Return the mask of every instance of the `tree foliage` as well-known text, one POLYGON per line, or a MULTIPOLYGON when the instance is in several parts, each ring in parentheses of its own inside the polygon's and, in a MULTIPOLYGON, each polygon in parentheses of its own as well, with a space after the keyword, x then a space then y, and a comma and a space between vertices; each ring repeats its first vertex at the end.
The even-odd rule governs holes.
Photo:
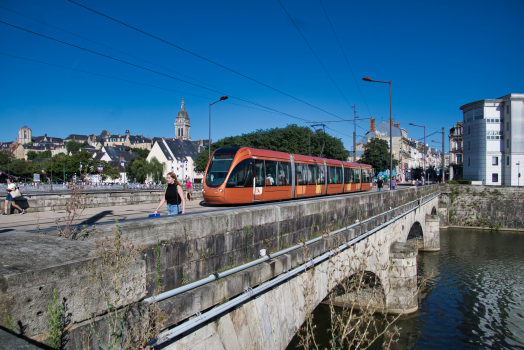
POLYGON ((83 143, 73 140, 66 142, 65 146, 68 153, 68 154, 72 152, 78 152, 80 149, 81 148, 87 145, 89 145, 85 142, 83 143))
MULTIPOLYGON (((254 132, 237 136, 227 137, 211 145, 211 151, 224 147, 248 147, 305 155, 309 155, 309 134, 311 139, 311 155, 316 157, 320 155, 324 141, 327 142, 321 157, 346 161, 349 156, 349 151, 345 150, 341 140, 321 132, 313 133, 311 129, 293 124, 283 128, 276 128, 264 130, 261 129, 254 132)), ((206 147, 206 150, 200 153, 195 160, 195 167, 196 171, 204 171, 209 158, 209 148, 206 147)))
POLYGON ((152 177, 153 182, 161 182, 163 177, 162 176, 165 168, 165 164, 159 162, 156 158, 152 158, 150 162, 144 158, 140 157, 134 157, 129 163, 126 167, 126 172, 128 179, 133 179, 137 182, 144 183, 149 175, 152 177))
MULTIPOLYGON (((373 168, 379 172, 389 169, 390 165, 390 156, 388 142, 384 140, 377 138, 371 138, 365 146, 366 148, 364 153, 360 160, 358 160, 358 163, 368 164, 372 166, 373 168)), ((398 165, 398 160, 393 159, 393 166, 398 165)))
MULTIPOLYGON (((98 165, 102 165, 104 170, 101 174, 103 179, 109 177, 113 179, 119 178, 119 169, 113 168, 105 161, 97 161, 93 159, 91 154, 85 151, 81 151, 73 155, 58 154, 47 160, 41 163, 36 163, 22 159, 14 159, 12 156, 9 166, 9 170, 10 174, 19 177, 24 178, 28 180, 32 180, 33 174, 41 174, 42 168, 48 174, 45 176, 51 178, 51 173, 53 180, 59 179, 71 182, 73 175, 80 175, 80 162, 82 162, 82 172, 88 175, 93 174, 98 174, 98 165), (65 172, 65 180, 63 178, 65 172)), ((0 170, 6 173, 8 172, 7 155, 7 151, 0 151, 0 170)))
POLYGON ((125 151, 127 151, 131 150, 133 152, 138 153, 140 157, 145 158, 143 159, 147 158, 150 152, 149 150, 140 148, 126 148, 125 151))
POLYGON ((28 160, 32 160, 37 159, 38 155, 38 153, 34 151, 28 151, 26 154, 26 156, 28 160))

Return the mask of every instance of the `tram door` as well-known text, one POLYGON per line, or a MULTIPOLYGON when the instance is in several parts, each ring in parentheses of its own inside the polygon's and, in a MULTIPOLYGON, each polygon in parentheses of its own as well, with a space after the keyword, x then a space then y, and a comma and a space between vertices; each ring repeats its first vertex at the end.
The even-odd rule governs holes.
POLYGON ((264 170, 264 160, 261 160, 255 159, 254 166, 254 175, 255 173, 253 189, 254 201, 259 201, 263 200, 264 181, 265 177, 264 170))

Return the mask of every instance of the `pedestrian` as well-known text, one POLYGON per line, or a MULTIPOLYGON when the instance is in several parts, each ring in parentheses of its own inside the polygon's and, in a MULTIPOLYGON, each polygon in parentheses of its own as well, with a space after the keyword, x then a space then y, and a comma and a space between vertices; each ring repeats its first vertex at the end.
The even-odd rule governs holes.
POLYGON ((397 181, 395 177, 393 177, 391 183, 393 191, 394 189, 395 191, 396 187, 397 181))
POLYGON ((192 191, 192 183, 190 179, 187 179, 186 184, 187 193, 189 201, 193 200, 191 199, 192 191))
POLYGON ((166 177, 167 184, 164 197, 161 199, 159 204, 154 212, 156 215, 160 207, 167 201, 168 207, 168 215, 172 215, 185 214, 185 199, 182 187, 178 181, 176 176, 174 172, 169 172, 166 177))
POLYGON ((381 177, 380 176, 377 182, 377 187, 379 192, 381 192, 383 188, 383 181, 381 177))
POLYGON ((3 212, 2 216, 8 215, 7 212, 8 212, 9 202, 11 202, 11 206, 15 208, 19 211, 20 215, 24 214, 24 209, 23 209, 16 204, 14 199, 11 194, 17 189, 15 184, 13 183, 8 179, 7 180, 7 185, 6 189, 8 193, 5 199, 4 210, 4 214, 3 212))

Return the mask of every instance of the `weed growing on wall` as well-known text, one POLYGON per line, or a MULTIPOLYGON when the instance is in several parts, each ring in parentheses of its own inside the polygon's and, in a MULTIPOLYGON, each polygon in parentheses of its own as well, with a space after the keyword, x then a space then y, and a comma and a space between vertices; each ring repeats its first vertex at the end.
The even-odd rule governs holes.
POLYGON ((53 289, 53 299, 48 306, 48 310, 49 318, 48 322, 49 332, 49 339, 48 337, 47 345, 54 349, 61 349, 63 346, 63 338, 65 331, 65 329, 69 322, 69 317, 66 316, 67 307, 66 306, 65 301, 61 301, 58 296, 56 289, 53 289))
POLYGON ((66 202, 66 217, 57 219, 54 222, 57 228, 58 236, 66 238, 76 239, 86 235, 86 227, 79 228, 75 226, 78 220, 81 216, 85 208, 88 199, 81 191, 85 188, 81 185, 72 184, 68 186, 70 192, 70 196, 66 202))
POLYGON ((251 235, 250 230, 251 232, 251 226, 246 226, 244 229, 246 233, 246 252, 245 261, 247 262, 249 261, 250 251, 250 239, 251 235))
POLYGON ((90 266, 90 281, 103 301, 104 309, 93 312, 88 311, 88 301, 85 289, 83 295, 84 309, 88 318, 88 327, 89 331, 84 338, 84 349, 90 349, 94 347, 100 350, 119 349, 147 349, 149 340, 158 335, 162 329, 162 324, 166 317, 164 312, 158 306, 154 299, 162 289, 157 288, 152 297, 154 301, 150 304, 137 302, 145 295, 145 283, 141 277, 139 258, 144 249, 124 238, 117 221, 112 237, 94 240, 97 250, 90 266))
MULTIPOLYGON (((304 322, 297 335, 297 347, 305 349, 365 349, 376 343, 384 349, 389 349, 398 338, 399 330, 395 323, 403 312, 393 315, 387 315, 387 303, 388 297, 398 300, 404 298, 409 298, 416 303, 416 296, 419 290, 414 281, 410 294, 402 295, 397 294, 393 295, 387 277, 391 274, 399 273, 402 267, 390 266, 388 262, 381 262, 379 257, 385 248, 382 242, 374 242, 367 240, 349 249, 352 253, 352 258, 348 259, 344 253, 334 254, 325 262, 320 265, 306 269, 301 279, 304 296, 305 307, 302 311, 306 313, 304 322), (328 295, 322 303, 329 305, 330 315, 330 326, 323 338, 323 344, 318 340, 319 336, 313 312, 319 302, 318 295, 322 290, 328 295), (329 347, 326 343, 326 336, 329 341, 329 347), (379 276, 387 279, 383 282, 379 276)), ((310 254, 307 247, 303 247, 304 260, 308 259, 310 254)), ((334 249, 342 243, 329 240, 334 249)), ((422 286, 426 279, 420 282, 422 286)))

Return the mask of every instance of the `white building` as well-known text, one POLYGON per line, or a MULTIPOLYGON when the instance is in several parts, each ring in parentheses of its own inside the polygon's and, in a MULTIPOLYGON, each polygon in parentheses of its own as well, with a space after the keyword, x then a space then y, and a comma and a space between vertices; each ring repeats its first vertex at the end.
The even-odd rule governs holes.
POLYGON ((463 156, 463 179, 483 181, 485 185, 498 185, 517 186, 519 164, 524 166, 524 94, 517 94, 513 93, 497 99, 482 100, 466 104, 459 108, 463 111, 463 156))

